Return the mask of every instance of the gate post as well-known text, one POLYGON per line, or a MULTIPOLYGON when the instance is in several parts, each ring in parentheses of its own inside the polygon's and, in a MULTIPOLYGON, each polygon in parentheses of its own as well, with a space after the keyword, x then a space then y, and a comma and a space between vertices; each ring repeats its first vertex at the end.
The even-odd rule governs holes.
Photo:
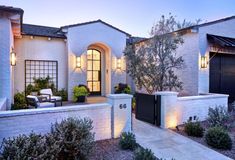
POLYGON ((112 107, 111 112, 111 128, 112 138, 118 138, 122 132, 131 132, 131 124, 132 118, 131 114, 132 105, 131 107, 132 97, 134 96, 127 94, 111 94, 107 96, 108 100, 108 103, 111 104, 112 107))
POLYGON ((161 92, 156 92, 155 95, 160 95, 161 97, 161 123, 160 127, 163 128, 168 128, 174 126, 176 126, 177 120, 176 122, 177 115, 174 114, 174 112, 172 112, 171 107, 174 107, 172 106, 176 105, 178 92, 164 91, 159 91, 161 92))

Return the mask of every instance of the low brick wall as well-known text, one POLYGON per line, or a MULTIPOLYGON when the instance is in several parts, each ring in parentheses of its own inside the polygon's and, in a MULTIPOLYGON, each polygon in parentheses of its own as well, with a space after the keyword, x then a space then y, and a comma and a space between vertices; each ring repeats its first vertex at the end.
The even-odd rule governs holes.
POLYGON ((44 134, 50 131, 51 125, 52 123, 59 122, 63 119, 70 117, 74 117, 83 118, 88 117, 92 119, 94 128, 93 130, 95 133, 95 140, 107 139, 111 138, 111 105, 105 103, 103 104, 80 105, 74 106, 58 107, 54 108, 38 109, 34 109, 14 111, 7 111, 0 113, 0 139, 7 137, 11 137, 16 136, 20 134, 28 134, 31 132, 40 133, 44 134))
POLYGON ((0 142, 4 138, 16 136, 20 134, 28 134, 32 132, 44 134, 50 131, 52 123, 58 122, 69 117, 85 118, 86 117, 90 118, 93 122, 93 132, 95 132, 95 140, 100 140, 114 138, 118 138, 123 131, 131 132, 131 100, 132 96, 124 94, 120 94, 116 95, 108 95, 108 103, 82 105, 66 106, 50 108, 38 109, 32 109, 9 111, 0 111, 0 142), (124 105, 127 107, 119 107, 124 105))
POLYGON ((166 128, 175 127, 180 124, 182 124, 187 121, 190 117, 194 120, 194 118, 198 118, 201 121, 206 119, 208 115, 208 109, 210 108, 214 108, 217 106, 221 106, 225 108, 227 111, 228 107, 228 95, 220 94, 213 94, 194 96, 181 97, 177 97, 178 93, 176 92, 157 92, 156 94, 161 96, 161 127, 166 128))

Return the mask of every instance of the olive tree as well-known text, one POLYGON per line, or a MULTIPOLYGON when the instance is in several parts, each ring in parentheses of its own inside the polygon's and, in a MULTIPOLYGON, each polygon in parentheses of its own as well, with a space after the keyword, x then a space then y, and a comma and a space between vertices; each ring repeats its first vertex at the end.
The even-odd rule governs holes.
POLYGON ((155 91, 172 90, 182 90, 182 83, 174 71, 179 70, 185 67, 183 57, 178 55, 176 51, 179 46, 183 44, 183 40, 180 34, 174 31, 178 29, 178 23, 172 15, 169 15, 169 17, 162 16, 158 22, 152 27, 150 34, 151 38, 142 42, 136 44, 128 45, 127 46, 124 52, 127 60, 127 73, 132 77, 135 82, 136 86, 140 89, 144 88, 147 92, 151 94, 155 91))

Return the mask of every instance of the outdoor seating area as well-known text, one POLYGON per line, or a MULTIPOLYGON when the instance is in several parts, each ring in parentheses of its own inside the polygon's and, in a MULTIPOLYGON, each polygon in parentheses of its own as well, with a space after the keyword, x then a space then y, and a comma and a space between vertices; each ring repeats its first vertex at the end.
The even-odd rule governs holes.
POLYGON ((54 107, 58 106, 57 103, 59 103, 61 107, 62 105, 62 97, 58 96, 54 96, 51 89, 42 89, 38 92, 41 94, 37 95, 27 95, 26 98, 26 102, 28 107, 30 108, 34 107, 35 108, 43 108, 54 107))

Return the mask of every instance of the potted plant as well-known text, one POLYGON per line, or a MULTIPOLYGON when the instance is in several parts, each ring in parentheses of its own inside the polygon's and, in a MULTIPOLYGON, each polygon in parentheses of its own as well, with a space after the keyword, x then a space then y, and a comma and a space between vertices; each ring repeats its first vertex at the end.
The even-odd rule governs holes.
POLYGON ((116 94, 122 93, 131 94, 131 89, 129 85, 127 84, 120 83, 114 87, 115 91, 115 95, 116 94))
POLYGON ((85 102, 86 98, 86 96, 90 95, 89 94, 89 92, 85 86, 75 86, 73 89, 73 101, 76 102, 85 102))

